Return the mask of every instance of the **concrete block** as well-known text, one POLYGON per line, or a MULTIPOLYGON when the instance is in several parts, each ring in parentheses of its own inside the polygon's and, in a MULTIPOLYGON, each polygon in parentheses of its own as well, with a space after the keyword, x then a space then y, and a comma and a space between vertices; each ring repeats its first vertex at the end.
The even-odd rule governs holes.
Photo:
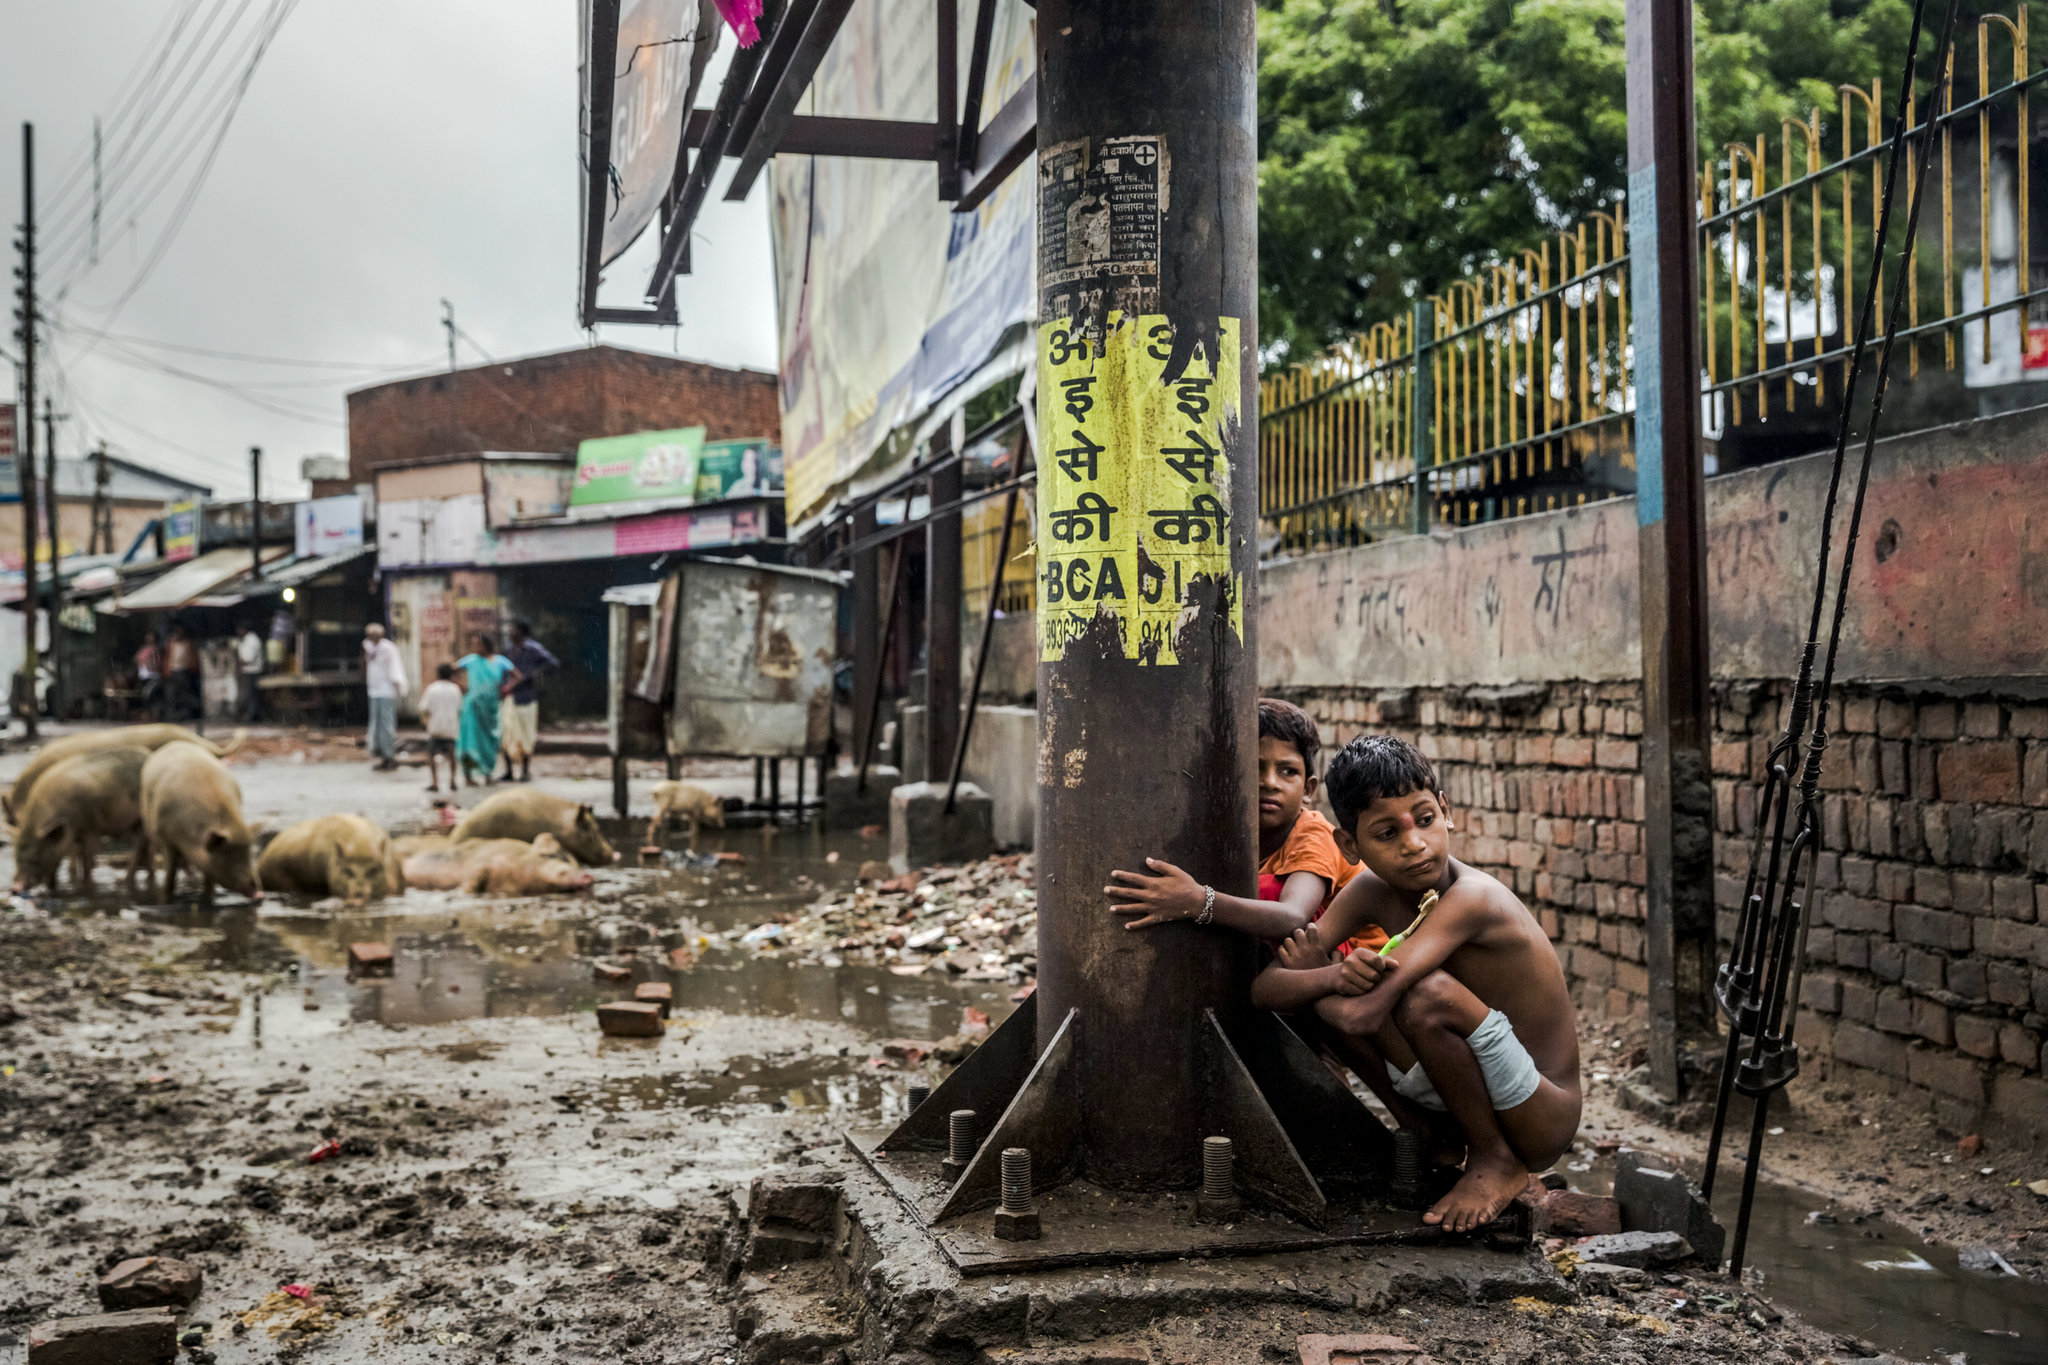
POLYGON ((140 1257, 121 1261, 98 1282, 98 1294, 102 1307, 111 1312, 148 1308, 189 1306, 201 1293, 202 1273, 198 1267, 186 1261, 161 1257, 140 1257))
POLYGON ((36 1324, 29 1331, 28 1365, 168 1365, 176 1356, 175 1324, 171 1309, 161 1307, 51 1320, 36 1324))
POLYGON ((784 1225, 808 1232, 825 1233, 833 1230, 843 1196, 840 1186, 834 1182, 800 1180, 781 1176, 759 1176, 753 1181, 748 1194, 747 1216, 752 1223, 784 1225))
POLYGON ((1622 1226, 1628 1233, 1657 1232, 1678 1234, 1712 1266, 1719 1266, 1726 1234, 1704 1198, 1683 1174, 1659 1168, 1653 1159, 1631 1149, 1617 1153, 1615 1196, 1620 1205, 1622 1226))
POLYGON ((865 789, 860 788, 858 770, 851 766, 843 766, 826 775, 823 797, 825 827, 830 830, 858 829, 870 825, 887 824, 890 791, 901 782, 901 771, 892 766, 876 764, 869 767, 865 789))
POLYGON ((1695 1254, 1690 1244, 1679 1234, 1666 1231, 1626 1231, 1620 1233, 1584 1238, 1575 1243, 1572 1248, 1582 1261, 1639 1268, 1677 1263, 1695 1254))
POLYGON ((606 1036, 623 1037, 657 1037, 663 1034, 663 1011, 660 1005, 643 1001, 626 1001, 600 1005, 597 1011, 598 1022, 601 1030, 606 1036))
POLYGON ((1033 706, 992 706, 984 703, 977 711, 963 768, 963 777, 988 793, 994 801, 992 831, 1000 847, 1026 849, 1034 846, 1038 795, 1037 776, 1037 712, 1033 706))
POLYGON ((891 862, 899 872, 936 863, 959 863, 987 857, 994 851, 992 799, 980 787, 963 781, 957 792, 954 810, 949 814, 945 809, 947 791, 945 783, 917 783, 898 786, 890 793, 888 818, 891 862))
POLYGON ((634 996, 635 1001, 656 1005, 662 1019, 667 1019, 670 1015, 673 993, 671 983, 650 981, 641 983, 635 987, 634 996))
POLYGON ((631 968, 618 964, 600 961, 593 964, 593 977, 595 981, 607 984, 620 984, 630 980, 632 976, 631 968))

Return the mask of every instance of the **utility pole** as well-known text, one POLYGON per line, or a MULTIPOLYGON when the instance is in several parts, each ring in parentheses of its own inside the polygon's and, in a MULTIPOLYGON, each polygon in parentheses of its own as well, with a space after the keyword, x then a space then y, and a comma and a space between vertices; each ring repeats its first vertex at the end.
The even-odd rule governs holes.
POLYGON ((52 397, 44 396, 45 468, 44 494, 50 553, 50 605, 48 623, 52 685, 50 695, 53 718, 62 718, 64 704, 63 675, 63 653, 59 642, 62 583, 60 568, 62 548, 55 428, 60 415, 55 413, 52 397))
POLYGON ((16 244, 20 260, 15 272, 18 279, 17 336, 23 356, 19 420, 21 449, 17 463, 24 528, 24 593, 23 606, 25 647, 23 669, 26 688, 24 711, 26 737, 32 741, 39 736, 34 684, 39 669, 37 635, 38 598, 36 564, 38 514, 35 482, 35 429, 34 412, 38 319, 35 268, 34 136, 32 123, 23 123, 23 220, 16 244))
POLYGON ((1668 1100, 1680 1098, 1680 1042, 1714 1032, 1711 986, 1715 947, 1708 629, 1700 375, 1692 10, 1683 0, 1627 0, 1625 33, 1630 251, 1637 403, 1635 417, 1644 715, 1643 740, 1646 952, 1649 970, 1650 1064, 1654 1086, 1668 1100))
POLYGON ((249 541, 252 558, 251 569, 252 576, 260 579, 262 575, 261 526, 262 503, 261 498, 261 447, 253 445, 250 449, 251 493, 250 510, 249 541))
POLYGON ((928 482, 929 506, 926 533, 926 750, 922 780, 938 783, 948 776, 961 721, 960 663, 961 659, 962 519, 957 507, 963 488, 962 470, 950 420, 933 436, 931 452, 936 468, 928 482))
POLYGON ((446 333, 448 368, 452 374, 457 368, 456 347, 456 326, 454 320, 452 302, 443 297, 441 301, 444 311, 442 324, 446 333))
POLYGON ((96 452, 94 494, 92 512, 92 525, 89 554, 112 554, 115 549, 111 514, 110 471, 105 444, 102 440, 96 452))
POLYGON ((1255 865, 1257 237, 1255 0, 1040 0, 1037 20, 1039 220, 1038 426, 1046 446, 1038 483, 1040 749, 1053 776, 1040 782, 1037 839, 1042 931, 1037 1013, 1041 1049, 1075 1011, 1070 1038, 1080 1086, 1076 1157, 1092 1180, 1112 1188, 1184 1188, 1197 1183, 1208 1100, 1197 1059, 1205 1010, 1229 1011, 1245 1000, 1256 964, 1246 937, 1184 922, 1133 934, 1103 904, 1112 869, 1144 869, 1147 856, 1162 858, 1224 894, 1252 895, 1255 865))

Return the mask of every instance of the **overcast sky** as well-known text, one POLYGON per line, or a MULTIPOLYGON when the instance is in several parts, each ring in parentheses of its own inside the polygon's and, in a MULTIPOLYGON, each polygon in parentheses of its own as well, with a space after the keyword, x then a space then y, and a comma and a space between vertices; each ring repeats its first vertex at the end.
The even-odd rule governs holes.
MULTIPOLYGON (((247 495, 248 447, 263 446, 266 492, 297 492, 301 456, 346 451, 345 390, 446 365, 440 299, 454 303, 463 364, 584 345, 575 317, 577 226, 577 3, 566 0, 0 0, 0 220, 20 222, 21 123, 35 123, 45 305, 59 316, 55 373, 60 455, 104 437, 110 449, 212 485, 223 496, 247 495), (267 14, 286 13, 178 233, 164 244, 267 14), (94 115, 102 119, 100 263, 89 268, 90 147, 94 115), (127 102, 162 51, 161 100, 127 102), (328 369, 258 363, 172 347, 330 363, 328 369), (186 33, 172 45, 167 28, 190 11, 186 33), (226 389, 164 373, 164 366, 204 377, 226 389), (192 38, 211 15, 212 31, 195 49, 192 38)), ((764 176, 745 205, 707 204, 693 245, 697 273, 680 284, 681 329, 601 328, 602 341, 772 371, 776 338, 764 176)), ((608 272, 605 302, 637 306, 652 255, 646 238, 608 272)), ((0 363, 0 402, 14 396, 13 365, 0 363)), ((10 305, 0 351, 16 358, 10 305)))

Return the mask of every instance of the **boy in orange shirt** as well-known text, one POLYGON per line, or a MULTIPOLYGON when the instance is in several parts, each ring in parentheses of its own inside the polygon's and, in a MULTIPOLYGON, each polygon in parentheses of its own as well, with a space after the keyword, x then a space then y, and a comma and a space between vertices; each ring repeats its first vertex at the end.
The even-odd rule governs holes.
MULTIPOLYGON (((1146 859, 1150 873, 1112 871, 1113 885, 1105 888, 1113 913, 1134 916, 1125 927, 1138 930, 1174 920, 1221 924, 1276 943, 1320 918, 1334 896, 1359 870, 1340 853, 1331 824, 1318 812, 1304 807, 1317 791, 1316 764, 1320 743, 1315 724, 1299 707, 1280 699, 1259 700, 1258 820, 1261 858, 1256 899, 1228 896, 1201 885, 1180 868, 1157 858, 1146 859)), ((1379 933, 1372 928, 1356 942, 1379 933)), ((1382 933, 1369 946, 1386 941, 1382 933)))

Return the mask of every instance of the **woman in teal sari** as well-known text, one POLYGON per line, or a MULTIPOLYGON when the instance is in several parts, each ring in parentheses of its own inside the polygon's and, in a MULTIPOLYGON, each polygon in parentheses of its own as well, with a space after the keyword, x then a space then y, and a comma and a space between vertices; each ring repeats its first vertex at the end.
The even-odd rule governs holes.
POLYGON ((473 651, 455 662, 465 691, 457 744, 457 763, 467 785, 476 786, 480 775, 485 786, 491 783, 499 756, 501 683, 514 669, 510 661, 497 653, 492 636, 479 632, 472 637, 473 651))

